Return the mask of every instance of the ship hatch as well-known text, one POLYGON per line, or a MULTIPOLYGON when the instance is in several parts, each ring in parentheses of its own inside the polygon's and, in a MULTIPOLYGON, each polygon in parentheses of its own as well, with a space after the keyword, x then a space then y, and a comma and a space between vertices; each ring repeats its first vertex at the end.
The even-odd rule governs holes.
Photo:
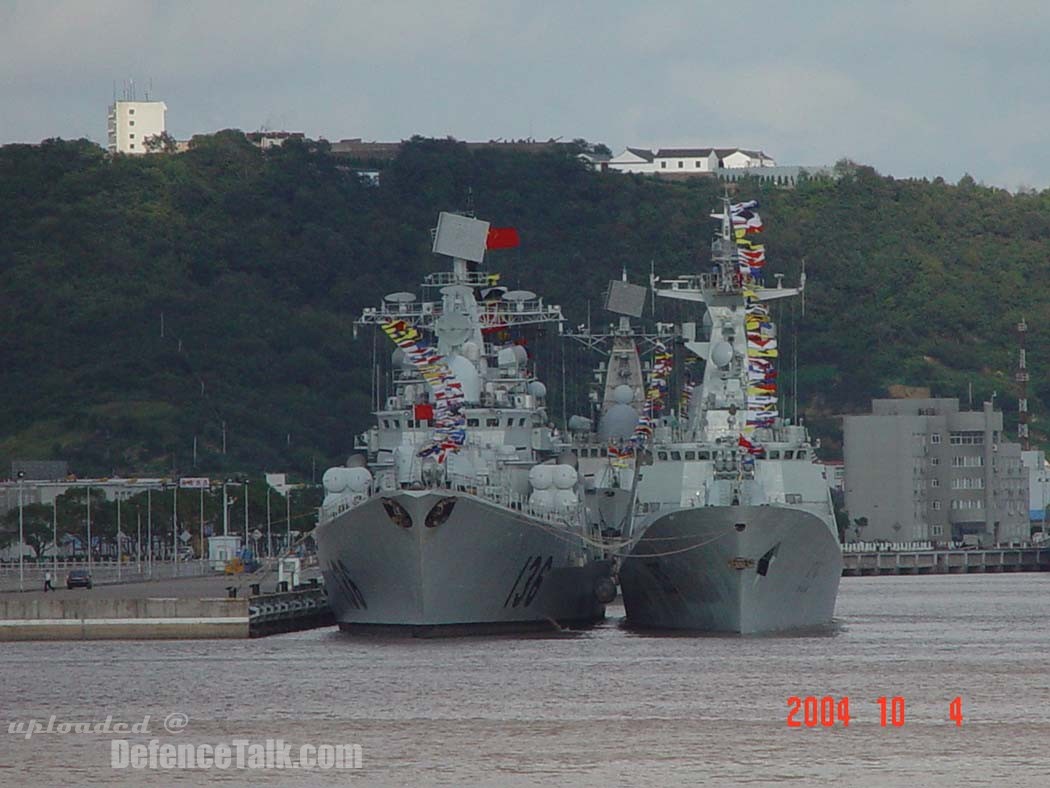
POLYGON ((398 502, 390 498, 382 498, 382 504, 389 518, 397 525, 403 528, 410 528, 413 524, 411 516, 405 508, 398 502))
POLYGON ((456 498, 450 497, 445 497, 436 503, 427 515, 425 522, 425 527, 429 528, 433 528, 441 525, 448 520, 456 503, 456 498))
POLYGON ((756 571, 760 576, 766 576, 770 566, 777 553, 780 546, 779 541, 775 546, 765 553, 758 561, 756 571))

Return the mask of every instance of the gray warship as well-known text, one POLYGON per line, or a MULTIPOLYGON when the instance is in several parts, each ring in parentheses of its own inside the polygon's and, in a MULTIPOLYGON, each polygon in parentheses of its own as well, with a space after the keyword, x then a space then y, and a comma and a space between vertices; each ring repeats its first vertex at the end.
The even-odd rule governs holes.
POLYGON ((433 235, 433 252, 451 258, 451 270, 431 273, 423 281, 421 299, 409 292, 390 293, 379 307, 366 309, 356 324, 376 327, 394 342, 390 384, 376 413, 376 425, 360 437, 347 466, 328 469, 324 475, 325 496, 315 531, 319 560, 335 617, 342 630, 389 628, 421 636, 587 625, 604 618, 604 605, 616 595, 609 561, 604 559, 598 530, 588 522, 575 455, 559 448, 545 409, 546 387, 536 379, 525 347, 514 342, 513 335, 528 326, 561 325, 561 310, 529 291, 501 288, 497 275, 478 270, 496 229, 470 216, 442 212, 433 235))
POLYGON ((804 273, 798 288, 763 285, 764 247, 753 242, 753 232, 762 228, 754 202, 733 205, 725 198, 720 214, 721 227, 712 244, 712 269, 669 280, 652 279, 655 294, 704 306, 707 336, 697 341, 694 323, 682 330, 684 346, 705 361, 702 384, 693 391, 688 407, 676 417, 650 415, 636 450, 640 451, 629 546, 619 568, 620 586, 629 626, 752 634, 819 627, 831 624, 843 566, 828 481, 804 426, 782 419, 777 409, 776 331, 767 304, 773 300, 799 295, 805 284, 804 273))

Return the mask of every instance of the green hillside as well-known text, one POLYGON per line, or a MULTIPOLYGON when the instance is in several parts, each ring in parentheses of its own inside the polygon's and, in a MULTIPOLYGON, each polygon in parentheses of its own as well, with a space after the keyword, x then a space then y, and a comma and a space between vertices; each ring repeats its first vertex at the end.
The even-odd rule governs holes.
MULTIPOLYGON (((383 171, 379 186, 370 185, 322 144, 293 143, 262 153, 235 131, 202 138, 185 154, 111 158, 86 140, 0 147, 0 360, 0 469, 14 458, 67 459, 78 474, 193 469, 193 438, 198 446, 196 470, 293 469, 308 476, 345 456, 354 433, 368 426, 374 346, 370 331, 352 339, 352 319, 388 291, 414 288, 422 273, 442 264, 429 253, 429 232, 439 210, 463 210, 471 200, 479 217, 520 230, 522 247, 490 255, 506 284, 534 290, 561 304, 573 324, 600 317, 601 291, 626 266, 633 281, 685 272, 705 263, 712 223, 707 217, 723 187, 709 178, 678 182, 588 172, 568 151, 539 155, 467 148, 452 141, 414 140, 383 171)), ((859 410, 891 384, 930 386, 938 395, 996 399, 1014 421, 1017 320, 1024 314, 1029 322, 1030 401, 1037 440, 1046 438, 1040 417, 1050 396, 1050 378, 1042 349, 1048 346, 1050 193, 1017 195, 976 185, 893 180, 863 167, 842 166, 843 177, 780 190, 742 183, 738 195, 761 200, 769 267, 795 281, 804 258, 808 281, 806 303, 781 307, 782 387, 791 398, 791 349, 798 339, 798 408, 834 453, 839 413, 859 410)), ((536 359, 552 393, 552 412, 561 418, 561 359, 574 371, 583 360, 546 336, 536 359)), ((574 413, 584 381, 578 371, 566 390, 574 413)), ((687 316, 660 303, 659 319, 687 316)))

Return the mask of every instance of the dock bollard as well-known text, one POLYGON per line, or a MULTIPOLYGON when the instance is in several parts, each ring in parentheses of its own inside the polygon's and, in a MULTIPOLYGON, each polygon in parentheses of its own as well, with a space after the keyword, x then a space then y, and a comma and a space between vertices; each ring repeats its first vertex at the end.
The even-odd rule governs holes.
POLYGON ((250 591, 251 595, 256 596, 260 594, 260 583, 256 583, 250 585, 250 591))
POLYGON ((233 599, 237 598, 237 590, 238 590, 236 586, 229 586, 226 587, 228 598, 233 599))

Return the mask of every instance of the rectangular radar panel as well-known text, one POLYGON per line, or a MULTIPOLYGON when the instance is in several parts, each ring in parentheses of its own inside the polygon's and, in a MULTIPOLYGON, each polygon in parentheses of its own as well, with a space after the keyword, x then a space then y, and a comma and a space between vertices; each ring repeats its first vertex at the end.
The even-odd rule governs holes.
POLYGON ((647 291, 645 287, 614 280, 610 284, 606 301, 606 309, 614 313, 637 318, 641 317, 644 307, 647 291))
POLYGON ((434 235, 433 252, 478 263, 483 262, 489 228, 488 222, 452 213, 440 212, 437 227, 434 235))

